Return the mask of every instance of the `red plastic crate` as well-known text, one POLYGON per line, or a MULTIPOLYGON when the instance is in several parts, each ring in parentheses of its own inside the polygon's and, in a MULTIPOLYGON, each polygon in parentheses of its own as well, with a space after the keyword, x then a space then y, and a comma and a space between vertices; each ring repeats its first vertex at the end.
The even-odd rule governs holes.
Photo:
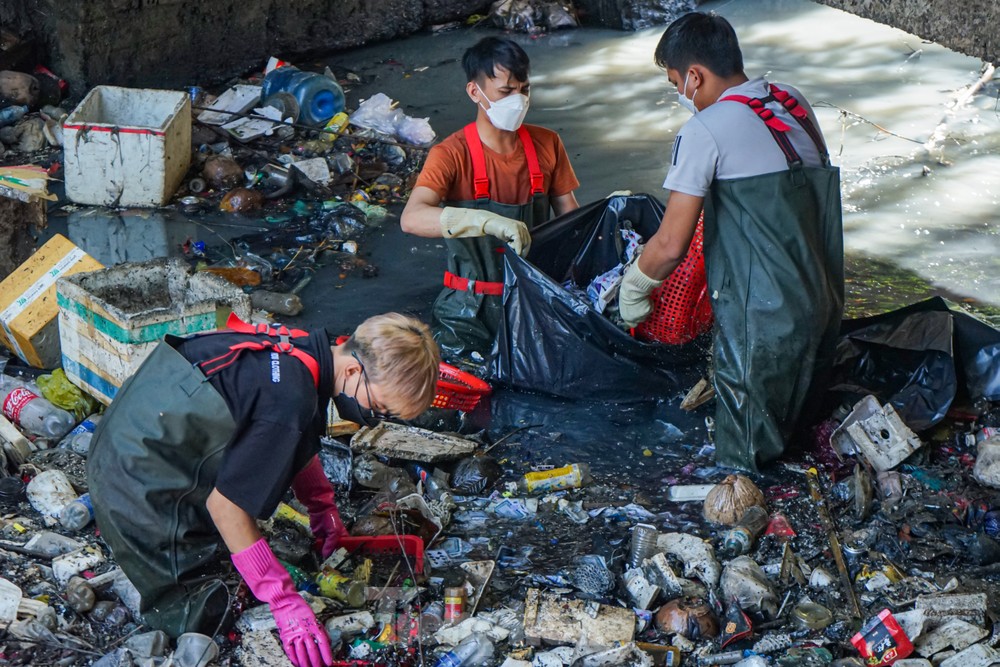
POLYGON ((348 536, 341 539, 339 546, 345 548, 349 553, 367 556, 384 556, 401 555, 411 562, 415 573, 420 574, 424 573, 424 543, 420 537, 413 535, 385 535, 381 536, 348 536))
POLYGON ((439 370, 440 374, 435 398, 431 407, 458 410, 466 412, 472 411, 478 404, 482 397, 490 394, 492 390, 489 384, 477 377, 448 364, 441 362, 439 370))
POLYGON ((653 310, 648 319, 635 328, 635 337, 644 341, 678 345, 689 342, 712 328, 713 316, 708 292, 703 250, 703 226, 704 218, 703 213, 699 220, 687 254, 681 263, 660 287, 653 291, 650 298, 653 304, 653 310))

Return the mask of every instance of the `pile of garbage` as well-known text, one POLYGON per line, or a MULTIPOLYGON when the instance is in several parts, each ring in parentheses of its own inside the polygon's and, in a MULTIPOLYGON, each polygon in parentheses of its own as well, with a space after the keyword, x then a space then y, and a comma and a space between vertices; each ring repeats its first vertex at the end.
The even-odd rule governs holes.
MULTIPOLYGON (((73 202, 60 207, 64 212, 75 212, 81 205, 130 206, 168 206, 189 221, 200 221, 209 229, 235 214, 235 225, 257 222, 261 230, 210 243, 192 238, 177 249, 196 269, 212 271, 254 294, 255 307, 284 316, 294 316, 303 308, 297 294, 321 265, 338 265, 341 276, 356 272, 367 278, 379 273, 367 260, 358 242, 388 216, 388 206, 405 201, 436 135, 425 118, 408 117, 388 96, 379 92, 348 110, 345 92, 361 79, 351 72, 309 72, 273 58, 264 73, 235 82, 215 95, 194 86, 186 93, 97 86, 69 114, 61 107, 67 86, 50 73, 0 72, 0 160, 41 165, 49 176, 66 179, 66 196, 73 202), (120 133, 120 127, 164 137, 161 153, 151 153, 146 143, 126 145, 132 135, 120 133), (116 161, 149 165, 142 170, 109 167, 95 171, 97 163, 112 164, 116 161), (166 136, 186 137, 190 131, 190 147, 166 140, 166 136), (160 171, 151 181, 141 181, 137 173, 160 171), (130 109, 149 107, 145 116, 130 109)), ((18 174, 0 174, 0 183, 24 185, 18 174)), ((55 199, 37 187, 31 195, 55 199)))
MULTIPOLYGON (((658 665, 989 665, 1000 659, 993 621, 1000 564, 1000 406, 985 402, 954 408, 940 425, 918 437, 891 407, 869 396, 817 427, 813 443, 755 479, 713 465, 714 446, 699 437, 681 445, 691 456, 661 456, 660 446, 642 453, 657 470, 654 481, 598 474, 606 462, 550 461, 524 426, 496 439, 487 431, 465 436, 392 423, 361 429, 336 421, 322 444, 320 459, 334 485, 350 534, 330 558, 319 562, 304 510, 290 494, 261 530, 326 629, 341 665, 651 666, 658 665)), ((219 565, 232 593, 233 626, 210 636, 189 634, 175 642, 143 626, 134 588, 117 567, 92 522, 84 468, 94 424, 100 421, 98 404, 56 372, 35 378, 0 375, 4 418, 0 543, 0 620, 7 624, 4 655, 10 664, 113 665, 138 664, 282 664, 282 651, 268 607, 255 601, 225 558, 219 565)), ((436 411, 424 422, 442 428, 453 423, 453 412, 436 411)))

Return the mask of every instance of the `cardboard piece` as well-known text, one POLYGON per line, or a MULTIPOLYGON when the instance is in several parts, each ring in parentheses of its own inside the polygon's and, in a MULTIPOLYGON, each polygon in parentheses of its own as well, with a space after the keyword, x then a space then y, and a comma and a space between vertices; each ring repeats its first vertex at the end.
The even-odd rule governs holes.
POLYGON ((58 325, 59 310, 56 293, 56 282, 59 278, 79 273, 98 270, 104 267, 63 236, 56 234, 16 270, 0 283, 0 342, 27 363, 37 368, 51 369, 60 366, 61 352, 58 325))
POLYGON ((524 630, 527 641, 537 646, 543 643, 558 645, 575 645, 582 636, 586 636, 589 645, 610 647, 632 642, 635 629, 635 614, 628 609, 579 600, 567 599, 535 589, 528 589, 525 600, 524 630))

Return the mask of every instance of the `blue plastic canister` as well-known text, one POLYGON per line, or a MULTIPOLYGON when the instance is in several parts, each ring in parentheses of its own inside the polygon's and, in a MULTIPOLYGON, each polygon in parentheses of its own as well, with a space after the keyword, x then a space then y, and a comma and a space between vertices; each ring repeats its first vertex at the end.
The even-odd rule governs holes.
POLYGON ((266 75, 262 87, 262 103, 275 93, 286 92, 294 96, 300 105, 299 122, 316 127, 322 127, 335 115, 343 111, 345 104, 344 93, 336 81, 320 74, 302 71, 292 66, 285 66, 276 69, 266 75))

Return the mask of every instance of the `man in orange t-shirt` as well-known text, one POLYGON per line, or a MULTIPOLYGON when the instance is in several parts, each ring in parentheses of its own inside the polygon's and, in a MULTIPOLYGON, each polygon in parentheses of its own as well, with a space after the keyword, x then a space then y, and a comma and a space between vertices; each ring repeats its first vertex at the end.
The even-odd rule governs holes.
POLYGON ((489 36, 466 51, 462 63, 467 76, 466 94, 477 107, 476 120, 432 148, 401 218, 402 230, 422 237, 444 237, 449 250, 449 265, 444 277, 445 288, 434 304, 435 337, 444 353, 451 359, 485 357, 491 350, 502 313, 503 275, 502 254, 507 246, 524 256, 530 244, 530 229, 549 218, 551 211, 560 216, 579 207, 573 191, 580 186, 558 134, 545 128, 522 124, 529 102, 529 58, 522 48, 511 40, 489 36))

